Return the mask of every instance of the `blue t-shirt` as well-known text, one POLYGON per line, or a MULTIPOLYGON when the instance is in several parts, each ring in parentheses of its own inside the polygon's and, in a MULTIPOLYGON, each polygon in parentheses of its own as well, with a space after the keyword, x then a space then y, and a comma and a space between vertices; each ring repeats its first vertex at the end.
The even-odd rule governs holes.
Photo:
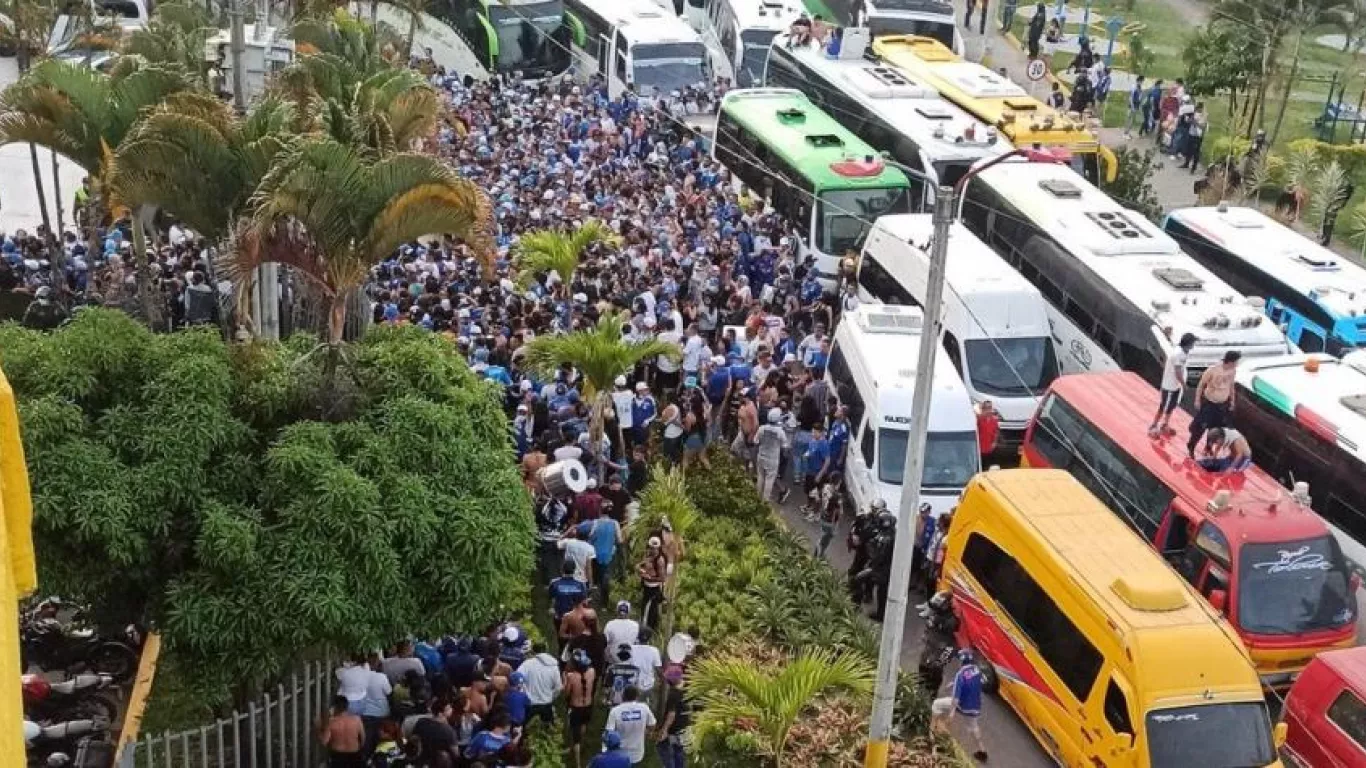
POLYGON ((832 457, 832 466, 837 467, 841 466, 845 451, 849 441, 850 431, 847 423, 836 421, 830 428, 828 435, 830 446, 830 453, 832 457))
POLYGON ((511 689, 504 694, 503 701, 513 725, 520 726, 526 723, 530 704, 529 696, 523 690, 511 689))
POLYGON ((596 520, 580 523, 578 527, 578 535, 592 544, 595 550, 595 557, 600 567, 606 567, 610 565, 614 557, 617 544, 618 523, 610 517, 600 517, 596 520))
POLYGON ((830 443, 826 438, 810 441, 805 457, 806 459, 806 472, 810 474, 814 474, 819 472, 830 454, 830 443))
POLYGON ((709 401, 715 404, 721 403, 731 379, 729 368, 718 368, 711 373, 707 380, 706 391, 709 401))
POLYGON ((594 756, 588 765, 588 768, 632 768, 632 763, 628 754, 622 748, 608 752, 604 752, 594 756))
POLYGON ((511 740, 507 735, 501 735, 485 730, 477 733, 473 736, 466 750, 466 756, 472 759, 496 756, 511 740))
POLYGON ((587 595, 588 589, 585 583, 572 577, 562 576, 552 581, 549 587, 549 595, 551 599, 554 612, 557 619, 563 616, 571 610, 587 595))
POLYGON ((954 678, 953 695, 956 710, 960 713, 969 716, 980 716, 982 696, 982 677, 979 668, 974 664, 969 663, 961 666, 954 678))

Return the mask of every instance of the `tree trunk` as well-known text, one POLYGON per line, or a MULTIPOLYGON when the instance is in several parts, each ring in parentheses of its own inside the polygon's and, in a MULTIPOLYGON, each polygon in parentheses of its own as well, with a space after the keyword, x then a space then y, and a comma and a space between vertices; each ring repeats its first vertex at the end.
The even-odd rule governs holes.
POLYGON ((327 310, 328 326, 328 343, 335 347, 343 342, 347 312, 346 302, 343 297, 328 294, 323 301, 327 310))
POLYGON ((46 230, 51 231, 51 223, 41 172, 37 147, 33 142, 28 143, 31 160, 35 187, 38 200, 42 224, 46 230))
POLYGON ((151 264, 147 256, 146 239, 141 218, 142 209, 132 212, 132 235, 137 287, 140 302, 146 323, 154 330, 161 330, 161 309, 151 272, 151 264))
POLYGON ((405 58, 411 60, 418 23, 419 17, 415 10, 410 12, 410 22, 406 40, 405 58))
POLYGON ((1270 73, 1278 40, 1279 34, 1268 34, 1264 46, 1259 85, 1252 117, 1249 123, 1248 134, 1251 138, 1254 123, 1259 126, 1264 121, 1265 111, 1263 107, 1270 82, 1270 73), (1258 110, 1261 110, 1260 119, 1258 110))
POLYGON ((1302 30, 1297 33, 1292 56, 1292 65, 1285 86, 1284 93, 1273 129, 1269 137, 1267 146, 1270 147, 1275 145, 1280 130, 1287 110, 1289 100, 1291 99, 1295 80, 1300 62, 1302 43, 1304 35, 1302 30))
POLYGON ((64 214, 62 202, 62 191, 60 181, 58 158, 55 152, 50 150, 53 179, 56 226, 51 230, 52 242, 50 261, 53 277, 54 285, 60 281, 65 286, 65 254, 62 239, 64 228, 64 214))

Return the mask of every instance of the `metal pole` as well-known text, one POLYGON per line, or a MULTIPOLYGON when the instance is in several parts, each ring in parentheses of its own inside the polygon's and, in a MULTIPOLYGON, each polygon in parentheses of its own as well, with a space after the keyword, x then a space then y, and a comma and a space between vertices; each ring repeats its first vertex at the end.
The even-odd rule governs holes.
POLYGON ((245 52, 245 38, 243 12, 241 5, 242 0, 230 0, 229 8, 230 26, 230 44, 234 109, 240 114, 244 114, 246 110, 246 98, 243 56, 245 52))
POLYGON ((941 334, 941 311, 949 233, 954 216, 955 189, 942 185, 936 196, 933 217, 934 230, 924 318, 912 402, 912 411, 895 540, 883 623, 868 747, 865 758, 865 768, 885 768, 888 759, 908 592, 916 514, 920 503, 920 492, 936 355, 941 334))

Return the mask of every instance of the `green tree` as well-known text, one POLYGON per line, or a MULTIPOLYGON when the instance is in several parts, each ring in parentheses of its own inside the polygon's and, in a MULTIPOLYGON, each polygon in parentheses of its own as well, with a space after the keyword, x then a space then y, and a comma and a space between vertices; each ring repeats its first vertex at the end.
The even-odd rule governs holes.
MULTIPOLYGON (((1216 22, 1198 29, 1187 41, 1183 54, 1186 89, 1194 96, 1213 96, 1228 93, 1228 114, 1231 124, 1237 112, 1240 94, 1246 94, 1258 82, 1261 65, 1261 49, 1256 39, 1247 28, 1235 24, 1216 22)), ((1250 102, 1244 101, 1245 110, 1250 102)))
POLYGON ((554 272, 559 281, 552 289, 558 295, 564 298, 568 285, 573 283, 573 276, 584 253, 590 248, 597 245, 617 245, 620 241, 619 236, 601 220, 589 219, 576 229, 566 231, 543 229, 527 233, 519 237, 513 260, 522 287, 527 288, 538 275, 554 272))
POLYGON ((797 720, 822 694, 843 690, 866 696, 872 693, 875 668, 865 657, 850 653, 838 654, 825 650, 809 650, 795 657, 774 674, 757 667, 744 658, 725 654, 700 660, 689 674, 689 692, 700 706, 700 712, 694 716, 694 741, 700 741, 709 734, 725 734, 741 729, 753 729, 761 753, 769 757, 777 768, 783 766, 790 731, 797 720))
POLYGON ((1274 146, 1278 138, 1299 71, 1305 34, 1311 31, 1329 18, 1347 12, 1348 0, 1285 0, 1280 0, 1284 7, 1282 14, 1294 30, 1295 37, 1291 55, 1291 62, 1274 125, 1269 135, 1268 146, 1274 146))
MULTIPOLYGON (((69 158, 88 173, 95 191, 88 204, 87 222, 103 222, 112 211, 108 210, 113 152, 131 132, 144 111, 174 93, 190 88, 184 75, 172 69, 148 65, 136 56, 122 57, 107 75, 76 63, 50 59, 39 63, 0 95, 0 145, 21 141, 34 143, 69 158)), ((141 212, 134 210, 132 217, 133 245, 138 264, 138 288, 146 320, 154 326, 161 315, 149 268, 141 212)), ((90 252, 99 252, 92 226, 90 252)))
POLYGON ((1118 172, 1114 181, 1101 184, 1104 191, 1125 206, 1136 210, 1151 220, 1157 221, 1163 213, 1161 202, 1151 184, 1151 177, 1156 169, 1156 160, 1153 150, 1137 150, 1119 146, 1115 151, 1118 164, 1118 172))
POLYGON ((590 417, 590 441, 595 455, 600 449, 606 410, 612 407, 611 393, 615 377, 631 372, 638 363, 663 355, 676 359, 682 356, 677 346, 652 339, 638 343, 627 342, 623 336, 624 323, 618 315, 609 313, 602 316, 593 329, 560 335, 540 335, 527 344, 524 360, 526 366, 549 380, 563 363, 572 364, 586 380, 585 396, 592 398, 590 417))
POLYGON ((225 271, 238 287, 239 299, 249 295, 254 268, 271 262, 289 265, 320 290, 328 323, 327 342, 335 348, 341 341, 346 317, 346 295, 365 284, 370 269, 402 244, 420 236, 435 233, 451 233, 464 238, 485 259, 493 250, 491 231, 492 214, 487 195, 436 158, 419 154, 395 154, 378 160, 329 138, 309 137, 277 155, 269 172, 263 177, 251 201, 251 220, 242 227, 236 248, 227 256, 225 271))
POLYGON ((68 325, 49 335, 0 325, 0 360, 16 391, 34 498, 37 555, 44 589, 87 603, 106 622, 146 621, 162 630, 168 649, 215 703, 232 690, 245 695, 306 655, 378 647, 406 636, 483 631, 523 589, 534 543, 530 504, 516 468, 498 391, 476 377, 441 338, 415 329, 379 328, 349 348, 360 392, 355 411, 336 424, 310 420, 325 365, 305 337, 282 344, 228 345, 210 331, 155 334, 117 311, 83 310, 68 325))

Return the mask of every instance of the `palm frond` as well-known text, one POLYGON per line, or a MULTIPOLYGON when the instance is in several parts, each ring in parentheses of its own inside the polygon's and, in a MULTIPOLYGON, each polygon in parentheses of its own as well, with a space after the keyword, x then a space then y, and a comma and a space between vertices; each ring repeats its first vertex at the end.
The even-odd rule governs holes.
POLYGON ((536 337, 526 346, 524 365, 549 379, 561 364, 570 363, 581 372, 590 385, 590 393, 608 390, 616 377, 632 370, 639 362, 663 355, 675 359, 682 356, 676 345, 654 340, 637 343, 626 342, 622 332, 624 325, 620 317, 606 313, 592 329, 568 334, 536 337))

